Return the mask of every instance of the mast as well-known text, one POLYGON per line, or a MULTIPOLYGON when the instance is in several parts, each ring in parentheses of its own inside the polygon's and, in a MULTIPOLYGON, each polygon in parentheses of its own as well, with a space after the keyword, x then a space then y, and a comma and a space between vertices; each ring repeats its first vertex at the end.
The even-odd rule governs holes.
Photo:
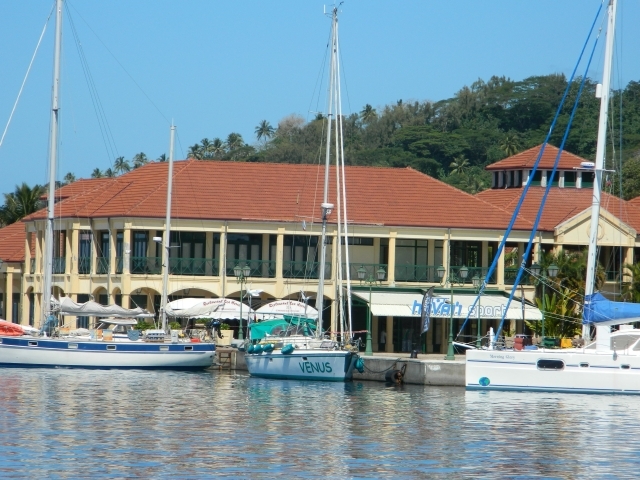
POLYGON ((331 212, 334 205, 328 202, 328 194, 331 140, 331 127, 333 111, 334 91, 334 83, 336 60, 336 40, 337 18, 337 7, 332 10, 331 56, 330 65, 330 80, 328 100, 327 121, 328 119, 326 142, 325 168, 323 197, 323 201, 321 205, 322 222, 318 287, 316 299, 316 307, 318 311, 318 323, 316 329, 316 336, 321 336, 322 330, 323 299, 324 297, 324 284, 326 256, 326 235, 327 217, 331 212))
POLYGON ((43 323, 52 311, 51 306, 53 265, 54 241, 54 228, 55 188, 59 123, 59 96, 60 66, 62 35, 62 16, 63 0, 56 0, 56 25, 54 47, 54 61, 52 91, 52 101, 50 127, 49 162, 49 174, 47 220, 46 224, 45 239, 44 276, 42 299, 43 323))
POLYGON ((170 140, 168 173, 167 196, 166 215, 164 241, 162 244, 163 248, 163 281, 161 302, 162 320, 162 328, 166 333, 167 327, 167 319, 166 312, 167 298, 170 251, 171 209, 172 201, 172 189, 173 171, 174 149, 175 127, 172 123, 171 127, 170 140))
MULTIPOLYGON (((600 209, 602 176, 606 151, 606 140, 612 61, 616 14, 617 0, 610 0, 608 8, 608 16, 601 96, 595 167, 595 174, 591 215, 586 282, 585 287, 585 297, 593 294, 595 285, 595 278, 597 266, 597 241, 600 209)), ((605 348, 609 349, 609 338, 610 326, 597 327, 597 339, 607 343, 605 348)), ((590 327, 586 324, 583 328, 583 338, 588 339, 590 327)))

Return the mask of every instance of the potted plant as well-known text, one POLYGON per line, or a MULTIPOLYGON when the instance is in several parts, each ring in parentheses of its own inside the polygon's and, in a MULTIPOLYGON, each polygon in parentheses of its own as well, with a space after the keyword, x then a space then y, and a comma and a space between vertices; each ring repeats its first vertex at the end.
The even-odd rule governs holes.
POLYGON ((174 321, 169 323, 169 326, 171 330, 181 330, 182 328, 180 322, 174 321))
POLYGON ((227 323, 222 323, 220 326, 220 332, 223 338, 215 338, 216 343, 219 345, 231 345, 231 341, 233 338, 233 331, 227 323))

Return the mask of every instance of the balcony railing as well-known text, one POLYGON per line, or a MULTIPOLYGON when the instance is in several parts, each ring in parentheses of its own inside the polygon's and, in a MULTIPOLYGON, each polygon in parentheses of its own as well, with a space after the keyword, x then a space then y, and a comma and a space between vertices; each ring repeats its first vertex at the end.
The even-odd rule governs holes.
POLYGON ((96 273, 99 274, 108 274, 109 272, 109 258, 107 257, 97 257, 96 273))
POLYGON ((78 257, 78 273, 81 274, 90 274, 91 272, 91 257, 78 257))
MULTIPOLYGON (((505 269, 504 273, 505 281, 504 279, 506 285, 514 285, 519 269, 519 267, 509 267, 505 269)), ((527 272, 523 272, 520 282, 520 284, 525 285, 532 285, 533 281, 531 275, 527 272)))
POLYGON ((122 274, 123 272, 123 257, 117 257, 115 258, 116 262, 116 274, 122 274))
MULTIPOLYGON (((373 278, 377 280, 377 271, 382 267, 385 271, 385 276, 382 282, 388 279, 388 264, 373 264, 351 263, 349 267, 350 278, 352 282, 358 282, 358 270, 363 267, 367 272, 365 276, 366 279, 373 278)), ((346 278, 346 264, 343 264, 342 267, 343 274, 343 278, 346 278)))
POLYGON ((497 273, 495 270, 490 279, 485 279, 485 278, 490 267, 466 267, 468 270, 466 278, 462 278, 460 271, 463 266, 451 266, 450 278, 454 285, 467 285, 471 286, 473 283, 472 278, 477 275, 479 278, 484 279, 487 284, 497 284, 497 273))
MULTIPOLYGON (((320 271, 320 262, 307 262, 285 261, 283 264, 283 278, 310 279, 318 279, 320 271)), ((329 279, 331 276, 331 262, 325 262, 325 269, 324 273, 325 279, 329 279)))
POLYGON ((63 274, 65 273, 66 265, 66 257, 54 257, 53 260, 53 274, 63 274))
POLYGON ((395 265, 395 280, 402 282, 438 283, 440 281, 437 272, 437 267, 430 265, 416 265, 407 264, 403 265, 395 265))
POLYGON ((30 274, 34 274, 35 272, 36 261, 35 258, 31 258, 30 261, 30 274))
POLYGON ((226 273, 227 277, 235 277, 234 267, 239 264, 242 267, 247 265, 251 268, 249 277, 271 278, 275 277, 276 262, 269 260, 227 260, 226 267, 226 273))
POLYGON ((219 259, 193 258, 170 258, 170 269, 169 273, 175 275, 211 276, 217 276, 219 271, 219 259))
POLYGON ((162 273, 162 265, 160 257, 131 257, 131 274, 158 274, 162 273))

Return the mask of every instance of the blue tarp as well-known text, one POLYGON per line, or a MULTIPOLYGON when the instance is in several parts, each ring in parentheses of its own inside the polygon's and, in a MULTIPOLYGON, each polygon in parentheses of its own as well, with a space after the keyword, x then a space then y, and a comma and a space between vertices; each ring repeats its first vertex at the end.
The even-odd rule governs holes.
POLYGON ((586 296, 583 315, 583 324, 614 325, 640 321, 640 304, 636 303, 620 302, 616 302, 606 299, 601 293, 596 293, 586 296))

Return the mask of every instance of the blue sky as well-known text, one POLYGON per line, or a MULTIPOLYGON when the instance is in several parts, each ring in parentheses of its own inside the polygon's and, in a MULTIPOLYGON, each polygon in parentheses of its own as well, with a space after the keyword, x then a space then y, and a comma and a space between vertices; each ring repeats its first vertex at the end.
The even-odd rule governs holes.
MULTIPOLYGON (((129 159, 136 153, 145 152, 151 159, 168 152, 169 123, 173 118, 178 128, 177 159, 185 158, 189 146, 204 138, 225 137, 232 131, 241 133, 249 143, 254 142, 254 128, 263 118, 274 124, 293 112, 308 118, 316 107, 318 77, 321 71, 331 22, 323 14, 323 2, 293 0, 272 2, 193 0, 179 2, 164 0, 129 0, 91 1, 67 0, 71 14, 114 140, 114 148, 107 151, 100 131, 70 25, 65 14, 59 179, 69 170, 79 177, 89 177, 93 168, 110 168, 115 153, 129 159)), ((601 0, 473 0, 417 1, 348 0, 341 6, 340 27, 343 73, 343 112, 359 112, 367 102, 377 107, 399 100, 441 100, 477 79, 501 74, 516 79, 572 70, 601 0)), ((9 192, 21 181, 31 184, 47 182, 47 152, 54 22, 50 24, 0 153, 0 192, 9 192)), ((0 2, 0 131, 4 130, 21 83, 53 1, 0 2)), ((640 19, 640 1, 620 0, 614 87, 624 86, 630 80, 640 80, 640 31, 635 27, 640 19)), ((602 49, 597 50, 590 76, 601 76, 602 49)))

